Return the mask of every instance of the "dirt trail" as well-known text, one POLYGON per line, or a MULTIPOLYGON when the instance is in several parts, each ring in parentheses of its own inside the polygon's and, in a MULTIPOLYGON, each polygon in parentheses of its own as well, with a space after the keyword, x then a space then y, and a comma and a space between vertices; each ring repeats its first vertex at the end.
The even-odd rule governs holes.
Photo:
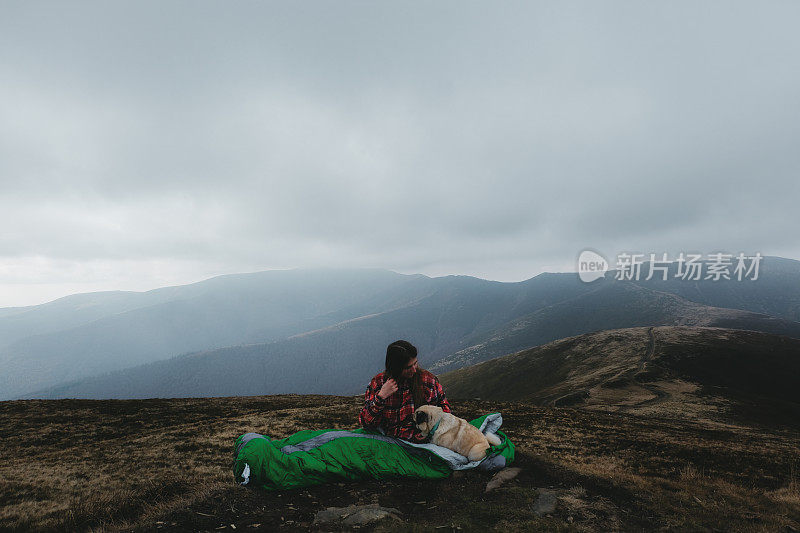
POLYGON ((647 362, 652 362, 654 354, 655 348, 655 336, 653 331, 655 327, 650 327, 648 330, 649 339, 647 349, 645 353, 640 360, 638 369, 640 373, 644 371, 644 367, 647 362))
POLYGON ((639 361, 636 373, 630 379, 631 385, 636 385, 647 390, 652 393, 654 397, 637 403, 633 405, 620 406, 619 411, 626 412, 641 407, 654 405, 662 402, 672 396, 654 384, 647 382, 653 379, 654 374, 659 375, 663 370, 660 366, 655 363, 655 340, 654 327, 649 327, 648 332, 649 337, 647 347, 639 361))
POLYGON ((655 344, 655 340, 654 327, 649 327, 648 332, 649 337, 648 346, 646 352, 639 363, 639 372, 632 377, 641 386, 655 395, 655 397, 644 401, 637 404, 631 407, 639 407, 657 404, 662 402, 666 399, 670 397, 670 394, 653 384, 645 382, 646 376, 642 375, 646 372, 646 365, 653 367, 661 368, 654 362, 655 344))

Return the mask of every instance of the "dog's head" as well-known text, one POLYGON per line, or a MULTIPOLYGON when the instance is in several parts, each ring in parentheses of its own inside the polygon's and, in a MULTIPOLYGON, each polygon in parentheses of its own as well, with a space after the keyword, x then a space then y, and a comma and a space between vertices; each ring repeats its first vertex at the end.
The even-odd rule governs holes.
POLYGON ((414 419, 416 426, 424 436, 427 436, 434 427, 438 424, 442 417, 443 411, 440 407, 431 405, 424 405, 415 410, 414 419))

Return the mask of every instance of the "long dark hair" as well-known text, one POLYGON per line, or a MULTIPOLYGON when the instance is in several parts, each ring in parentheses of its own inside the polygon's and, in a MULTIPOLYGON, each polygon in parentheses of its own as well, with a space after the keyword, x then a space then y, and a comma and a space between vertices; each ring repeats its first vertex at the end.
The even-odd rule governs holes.
MULTIPOLYGON (((417 348, 409 342, 404 340, 399 340, 390 344, 387 348, 385 364, 385 373, 388 378, 393 378, 399 384, 402 379, 402 373, 408 362, 417 357, 417 348)), ((423 372, 428 372, 419 367, 411 380, 410 386, 414 400, 415 409, 425 404, 426 400, 422 383, 422 378, 423 372)))

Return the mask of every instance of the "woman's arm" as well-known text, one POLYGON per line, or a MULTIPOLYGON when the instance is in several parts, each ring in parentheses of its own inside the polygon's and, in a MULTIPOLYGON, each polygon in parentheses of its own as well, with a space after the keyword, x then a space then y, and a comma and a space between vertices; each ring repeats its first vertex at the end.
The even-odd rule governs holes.
POLYGON ((359 420, 362 426, 366 429, 377 429, 382 419, 383 410, 387 401, 378 395, 382 384, 378 383, 377 379, 373 378, 367 388, 365 395, 365 403, 359 415, 359 420))

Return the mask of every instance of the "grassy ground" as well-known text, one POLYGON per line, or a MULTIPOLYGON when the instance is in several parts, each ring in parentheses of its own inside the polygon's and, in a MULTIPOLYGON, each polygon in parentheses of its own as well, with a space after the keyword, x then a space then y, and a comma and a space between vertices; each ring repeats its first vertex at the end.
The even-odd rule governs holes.
POLYGON ((362 529, 380 531, 524 530, 577 531, 639 530, 776 531, 800 530, 800 489, 796 470, 800 464, 800 434, 792 429, 774 430, 713 422, 584 409, 544 408, 515 403, 473 401, 453 402, 454 413, 469 420, 487 412, 503 412, 505 432, 517 446, 517 465, 523 469, 519 476, 493 493, 483 494, 490 475, 474 470, 435 482, 400 479, 329 485, 275 494, 235 485, 231 471, 233 442, 239 434, 254 430, 279 439, 300 429, 355 428, 360 398, 286 395, 269 397, 114 401, 65 400, 0 402, 0 530, 127 531, 172 530, 309 530, 316 511, 332 506, 374 502, 401 510, 403 520, 362 529), (537 488, 550 488, 558 493, 558 508, 551 516, 537 517, 532 510, 537 488))

